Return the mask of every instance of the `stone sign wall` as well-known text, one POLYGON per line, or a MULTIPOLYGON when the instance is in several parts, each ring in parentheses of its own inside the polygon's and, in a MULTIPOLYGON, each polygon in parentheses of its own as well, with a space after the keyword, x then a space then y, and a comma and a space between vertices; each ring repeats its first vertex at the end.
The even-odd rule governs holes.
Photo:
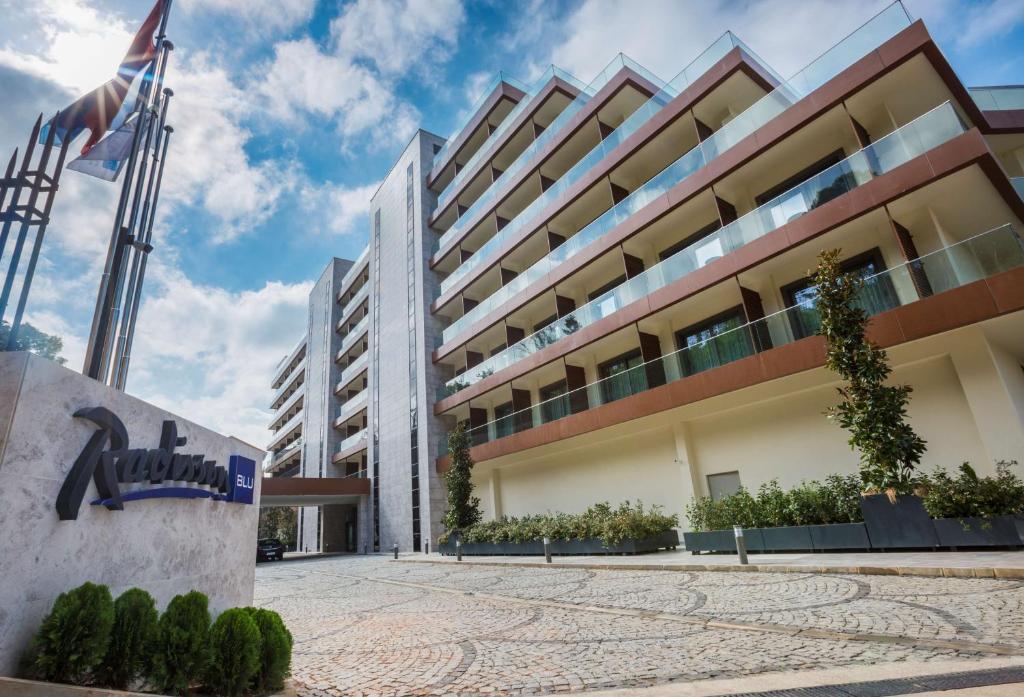
POLYGON ((225 437, 47 360, 22 352, 0 354, 0 657, 0 675, 15 675, 21 655, 57 595, 86 581, 107 584, 115 596, 133 585, 151 592, 161 610, 174 595, 196 589, 210 596, 212 612, 252 604, 260 480, 228 468, 250 460, 260 464, 264 452, 235 438, 225 437), (76 461, 88 477, 74 519, 60 519, 57 500, 76 461), (231 502, 233 477, 252 487, 252 504, 231 502), (92 471, 106 467, 107 481, 100 481, 92 471), (97 483, 113 482, 111 491, 99 491, 97 483), (109 422, 112 413, 117 421, 107 431, 98 424, 109 422), (89 463, 89 444, 98 459, 89 463))

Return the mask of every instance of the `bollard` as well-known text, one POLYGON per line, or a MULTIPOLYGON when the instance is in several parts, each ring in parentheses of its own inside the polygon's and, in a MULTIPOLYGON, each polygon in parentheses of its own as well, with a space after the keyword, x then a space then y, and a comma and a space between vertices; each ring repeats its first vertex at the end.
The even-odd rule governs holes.
POLYGON ((548 564, 552 563, 552 557, 550 549, 550 541, 548 537, 544 537, 543 540, 544 551, 545 559, 548 564))
POLYGON ((739 565, 748 565, 747 552, 745 542, 743 527, 735 524, 734 529, 735 542, 739 559, 739 565))
POLYGON ((396 560, 398 559, 398 545, 396 542, 393 546, 393 552, 395 561, 396 560))
POLYGON ((429 556, 430 550, 430 546, 429 541, 425 543, 425 548, 424 553, 429 556))
POLYGON ((457 561, 462 561, 462 546, 460 540, 456 540, 455 547, 456 545, 456 551, 457 561))

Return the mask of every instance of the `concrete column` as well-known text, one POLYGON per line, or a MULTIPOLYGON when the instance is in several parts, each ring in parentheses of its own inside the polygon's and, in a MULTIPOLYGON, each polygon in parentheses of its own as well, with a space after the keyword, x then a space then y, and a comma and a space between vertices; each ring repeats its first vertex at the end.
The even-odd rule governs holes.
POLYGON ((488 495, 490 499, 490 508, 493 513, 495 519, 501 518, 503 514, 503 509, 502 505, 500 479, 500 469, 494 468, 490 474, 488 495))
POLYGON ((1018 361, 1004 349, 988 340, 980 328, 975 328, 955 344, 950 355, 970 409, 987 457, 985 463, 973 463, 980 472, 991 472, 996 461, 1019 459, 1024 451, 1024 374, 1018 361))
POLYGON ((684 509, 679 511, 681 528, 687 530, 689 526, 685 516, 685 507, 696 497, 705 495, 702 484, 698 466, 695 459, 691 432, 688 423, 682 422, 673 425, 673 437, 676 454, 675 460, 680 469, 680 484, 684 509))

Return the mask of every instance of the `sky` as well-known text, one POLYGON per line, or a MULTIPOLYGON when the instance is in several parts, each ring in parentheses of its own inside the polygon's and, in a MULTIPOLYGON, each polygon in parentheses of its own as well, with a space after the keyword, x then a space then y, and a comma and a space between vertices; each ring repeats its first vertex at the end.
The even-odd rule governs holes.
MULTIPOLYGON (((349 0, 174 0, 167 34, 175 44, 165 84, 174 89, 168 120, 174 127, 126 391, 191 420, 262 446, 267 442, 273 368, 304 333, 308 293, 331 256, 354 259, 367 243, 369 197, 418 127, 446 137, 459 125, 484 87, 499 70, 528 82, 554 64, 588 83, 621 51, 666 81, 729 29, 781 74, 790 76, 890 3, 883 0, 523 0, 349 0)), ((152 0, 0 0, 0 158, 23 144, 38 113, 52 113, 111 77, 151 4, 152 0)), ((119 187, 69 170, 62 178, 26 318, 42 330, 62 336, 68 366, 80 371, 119 187)), ((907 0, 910 15, 922 19, 966 85, 1024 84, 1024 0, 907 0)))

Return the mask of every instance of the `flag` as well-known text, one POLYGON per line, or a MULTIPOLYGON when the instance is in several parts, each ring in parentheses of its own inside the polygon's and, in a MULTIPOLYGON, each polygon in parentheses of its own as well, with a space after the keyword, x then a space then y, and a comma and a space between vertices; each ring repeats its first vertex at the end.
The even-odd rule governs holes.
POLYGON ((84 157, 111 128, 116 132, 125 125, 136 104, 136 99, 126 99, 130 93, 138 95, 143 79, 151 79, 156 50, 154 34, 158 27, 163 9, 164 0, 156 0, 154 6, 138 31, 114 78, 83 96, 60 112, 59 116, 47 123, 40 133, 40 142, 44 142, 51 127, 56 129, 54 141, 59 145, 66 140, 73 140, 87 129, 90 133, 81 151, 84 157))

